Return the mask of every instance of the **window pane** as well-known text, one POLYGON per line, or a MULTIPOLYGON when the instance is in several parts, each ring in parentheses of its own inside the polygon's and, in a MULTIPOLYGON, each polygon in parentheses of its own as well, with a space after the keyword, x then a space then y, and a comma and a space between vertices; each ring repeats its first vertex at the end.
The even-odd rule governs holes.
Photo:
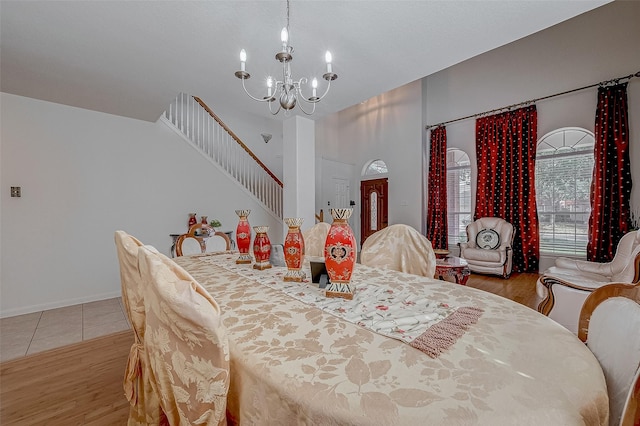
POLYGON ((594 137, 587 131, 582 129, 564 128, 546 135, 539 141, 536 162, 536 195, 540 227, 540 251, 548 253, 578 255, 586 255, 587 235, 590 210, 590 189, 594 163, 593 154, 594 137))
POLYGON ((384 174, 388 173, 388 170, 386 164, 383 160, 375 160, 368 166, 365 175, 369 175, 384 174))
POLYGON ((377 231, 377 223, 378 219, 377 204, 378 206, 377 197, 377 192, 373 191, 370 195, 370 230, 373 231, 377 231))
POLYGON ((468 156, 464 151, 457 149, 449 149, 447 152, 447 205, 448 227, 448 240, 450 245, 454 245, 460 242, 466 241, 466 227, 471 221, 471 176, 470 161, 468 156))

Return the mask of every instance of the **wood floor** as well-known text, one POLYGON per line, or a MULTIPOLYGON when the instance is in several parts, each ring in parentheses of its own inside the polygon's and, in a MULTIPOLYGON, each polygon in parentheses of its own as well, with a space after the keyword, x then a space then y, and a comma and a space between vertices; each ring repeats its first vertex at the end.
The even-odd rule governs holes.
MULTIPOLYGON (((133 338, 130 330, 5 362, 0 364, 0 425, 23 426, 42 425, 53 426, 86 425, 99 426, 126 425, 129 408, 122 386, 123 377, 129 351, 133 338)), ((473 274, 469 279, 467 286, 478 288, 513 300, 535 309, 535 284, 538 274, 514 274, 507 280, 496 277, 473 274)))
POLYGON ((9 361, 0 364, 0 424, 15 426, 45 425, 49 426, 90 425, 126 425, 129 411, 128 402, 124 396, 122 383, 130 347, 133 341, 132 331, 125 331, 9 361))

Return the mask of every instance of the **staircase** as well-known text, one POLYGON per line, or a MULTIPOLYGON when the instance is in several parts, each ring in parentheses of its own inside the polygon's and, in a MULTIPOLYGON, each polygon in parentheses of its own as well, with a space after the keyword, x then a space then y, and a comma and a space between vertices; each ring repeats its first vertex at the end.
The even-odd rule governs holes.
POLYGON ((283 184, 219 118, 210 109, 201 99, 182 93, 171 104, 160 119, 179 132, 204 155, 209 158, 212 162, 253 196, 278 218, 283 218, 283 184))

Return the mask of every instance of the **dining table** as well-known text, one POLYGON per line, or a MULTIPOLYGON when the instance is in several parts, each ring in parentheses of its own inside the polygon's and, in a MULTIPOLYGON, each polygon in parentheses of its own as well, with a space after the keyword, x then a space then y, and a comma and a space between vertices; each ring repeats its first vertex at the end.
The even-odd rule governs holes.
POLYGON ((231 381, 227 401, 228 420, 233 424, 260 425, 556 425, 607 425, 609 414, 607 390, 602 370, 596 358, 577 337, 559 324, 524 305, 488 292, 427 277, 356 264, 351 279, 356 288, 353 300, 324 297, 324 290, 311 280, 308 259, 303 265, 308 279, 301 283, 283 282, 287 267, 258 270, 247 264, 236 264, 237 253, 225 252, 179 257, 174 260, 205 288, 220 305, 223 323, 228 332, 231 381))

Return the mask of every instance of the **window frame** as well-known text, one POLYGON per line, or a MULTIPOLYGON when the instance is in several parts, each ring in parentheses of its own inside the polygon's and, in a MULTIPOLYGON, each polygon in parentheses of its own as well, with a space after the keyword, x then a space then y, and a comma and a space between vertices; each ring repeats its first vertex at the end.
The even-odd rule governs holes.
POLYGON ((592 184, 594 159, 593 150, 595 140, 593 132, 580 127, 562 127, 551 131, 539 138, 536 147, 536 204, 539 220, 540 255, 585 257, 588 238, 588 223, 591 210, 590 203, 590 189, 592 184), (565 188, 572 187, 568 192, 574 191, 574 198, 567 198, 567 194, 559 195, 555 185, 559 172, 569 178, 560 184, 565 188), (562 146, 555 147, 555 154, 540 155, 541 152, 548 152, 554 145, 548 140, 562 132, 562 146), (591 168, 578 169, 578 165, 567 170, 567 165, 573 158, 576 164, 585 160, 590 163, 591 168), (550 176, 554 180, 550 198, 541 189, 543 184, 551 181, 550 176), (582 133, 582 137, 576 138, 574 143, 566 143, 568 132, 582 133), (553 169, 546 168, 541 172, 541 165, 550 160, 554 162, 553 169), (590 138, 591 144, 582 142, 586 138, 590 138), (570 150, 577 146, 583 147, 575 151, 570 150), (546 149, 541 149, 541 144, 546 144, 546 149), (586 193, 586 198, 578 195, 586 193), (552 210, 546 209, 549 203, 552 210), (588 179, 580 178, 588 175, 588 179), (543 175, 548 179, 541 179, 543 175))
POLYGON ((470 157, 467 152, 460 148, 452 147, 447 149, 447 158, 446 162, 447 172, 447 214, 448 228, 447 230, 449 246, 454 246, 461 242, 467 242, 466 227, 472 220, 471 165, 470 157), (467 191, 458 191, 457 204, 458 209, 452 209, 453 193, 450 189, 454 183, 449 181, 452 180, 452 176, 455 171, 458 178, 458 186, 468 185, 467 191), (459 172, 467 170, 468 176, 468 181, 462 185, 459 172), (454 162, 453 166, 449 159, 451 154, 456 152, 461 153, 459 160, 454 162), (469 207, 469 211, 459 208, 467 202, 469 207), (450 233, 454 227, 454 222, 458 231, 456 235, 450 233), (465 219, 461 218, 466 215, 468 218, 465 224, 465 219), (460 164, 461 160, 469 164, 460 164))

